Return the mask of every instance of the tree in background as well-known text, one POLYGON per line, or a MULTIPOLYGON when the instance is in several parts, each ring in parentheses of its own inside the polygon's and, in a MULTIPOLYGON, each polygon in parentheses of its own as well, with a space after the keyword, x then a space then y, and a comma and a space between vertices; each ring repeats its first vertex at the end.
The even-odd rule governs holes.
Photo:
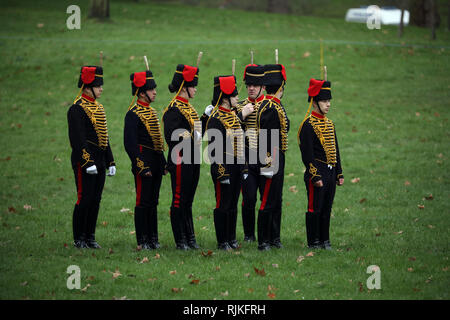
POLYGON ((89 17, 91 18, 108 19, 110 16, 109 7, 109 0, 90 0, 90 4, 89 17))

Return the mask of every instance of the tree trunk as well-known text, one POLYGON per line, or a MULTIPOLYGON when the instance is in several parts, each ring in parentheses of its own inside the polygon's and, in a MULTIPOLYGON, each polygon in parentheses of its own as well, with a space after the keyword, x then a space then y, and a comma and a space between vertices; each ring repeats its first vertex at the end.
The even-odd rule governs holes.
POLYGON ((405 5, 405 1, 400 1, 401 14, 399 28, 398 32, 398 36, 400 39, 403 35, 404 23, 403 21, 404 17, 405 5))
POLYGON ((288 0, 268 0, 267 5, 267 12, 274 13, 283 13, 288 14, 292 13, 292 9, 290 5, 290 1, 288 0))
POLYGON ((110 17, 109 8, 109 0, 90 0, 90 8, 89 17, 92 18, 107 19, 110 17))
POLYGON ((429 0, 430 2, 430 18, 431 32, 431 36, 432 40, 435 40, 436 38, 436 24, 435 20, 436 16, 436 5, 435 0, 429 0))

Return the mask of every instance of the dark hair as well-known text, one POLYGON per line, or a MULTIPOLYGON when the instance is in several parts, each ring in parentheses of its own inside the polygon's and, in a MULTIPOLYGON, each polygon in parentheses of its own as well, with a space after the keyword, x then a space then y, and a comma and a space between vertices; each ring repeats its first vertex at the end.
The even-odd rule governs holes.
POLYGON ((280 88, 280 86, 276 86, 278 85, 274 86, 266 86, 266 90, 267 94, 276 94, 277 92, 280 88))

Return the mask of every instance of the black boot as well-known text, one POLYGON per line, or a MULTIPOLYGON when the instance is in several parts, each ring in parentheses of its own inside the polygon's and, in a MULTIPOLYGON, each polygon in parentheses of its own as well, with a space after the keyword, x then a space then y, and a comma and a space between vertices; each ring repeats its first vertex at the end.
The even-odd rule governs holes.
POLYGON ((223 211, 217 208, 216 208, 213 213, 214 217, 214 223, 216 234, 217 241, 219 250, 230 250, 231 248, 227 240, 227 232, 228 228, 227 223, 227 219, 226 212, 223 211))
POLYGON ((147 223, 146 218, 147 212, 145 208, 141 207, 135 207, 134 218, 136 234, 137 245, 141 247, 143 249, 153 249, 148 245, 149 241, 147 223))
POLYGON ((269 250, 270 250, 270 227, 269 223, 271 216, 270 212, 266 210, 260 210, 258 214, 257 226, 258 240, 258 249, 262 251, 269 250))
POLYGON ((85 241, 85 236, 83 233, 83 222, 84 218, 83 211, 80 207, 79 205, 75 205, 74 211, 73 214, 73 222, 72 220, 73 229, 74 247, 81 249, 84 248, 88 248, 88 247, 85 241))
POLYGON ((237 209, 235 212, 234 210, 229 214, 228 215, 228 222, 227 224, 228 228, 227 232, 228 236, 228 242, 229 246, 233 249, 235 249, 239 248, 239 244, 237 240, 236 239, 236 235, 237 215, 237 209))
POLYGON ((195 233, 194 228, 192 211, 192 207, 191 207, 185 210, 185 212, 184 219, 185 217, 186 235, 187 245, 192 249, 198 249, 200 248, 196 241, 195 233))
POLYGON ((255 216, 254 209, 250 209, 243 206, 242 209, 242 217, 244 233, 244 241, 248 242, 252 242, 256 240, 255 233, 255 216))
POLYGON ((307 240, 308 248, 316 249, 321 248, 321 245, 319 237, 320 236, 319 221, 319 213, 315 212, 306 212, 306 222, 307 240))
POLYGON ((88 234, 86 239, 86 243, 89 248, 96 249, 100 249, 101 247, 97 242, 95 239, 95 234, 88 234))
POLYGON ((278 249, 283 247, 283 246, 280 240, 280 236, 281 218, 281 209, 280 209, 273 213, 272 219, 270 224, 271 226, 271 238, 270 243, 272 247, 278 248, 278 249))
POLYGON ((176 249, 181 250, 189 250, 186 239, 184 231, 184 220, 182 214, 182 212, 180 208, 171 207, 170 212, 170 217, 172 229, 176 246, 176 249))
POLYGON ((159 242, 158 239, 158 227, 157 212, 157 208, 155 207, 153 208, 147 209, 148 211, 148 220, 149 240, 148 245, 154 249, 158 249, 161 247, 159 242))

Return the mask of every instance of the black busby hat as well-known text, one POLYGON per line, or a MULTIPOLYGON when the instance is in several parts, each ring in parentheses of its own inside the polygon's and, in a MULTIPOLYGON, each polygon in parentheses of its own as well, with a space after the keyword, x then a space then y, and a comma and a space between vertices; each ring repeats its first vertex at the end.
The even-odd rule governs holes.
POLYGON ((171 83, 169 85, 169 91, 173 93, 179 91, 181 88, 182 84, 187 87, 194 87, 198 85, 198 80, 199 68, 181 64, 178 64, 171 83))
POLYGON ((255 85, 260 86, 264 85, 264 66, 252 64, 250 64, 245 67, 244 74, 244 80, 246 85, 255 85))
POLYGON ((80 75, 78 83, 78 88, 81 88, 82 86, 87 87, 97 87, 103 85, 103 71, 102 67, 94 66, 83 66, 80 71, 80 75))
POLYGON ((152 72, 149 70, 146 71, 133 73, 130 76, 132 91, 132 95, 135 95, 137 91, 141 92, 145 92, 147 90, 151 90, 157 87, 156 83, 154 80, 152 72))
POLYGON ((213 98, 211 104, 214 106, 218 104, 222 98, 227 97, 233 97, 239 94, 236 85, 236 78, 233 74, 229 76, 218 76, 214 77, 213 98))
POLYGON ((266 86, 270 86, 274 87, 277 86, 279 87, 285 84, 286 80, 286 74, 285 67, 281 64, 269 64, 264 66, 264 85, 266 86))
POLYGON ((312 97, 314 101, 315 101, 332 99, 331 90, 331 82, 322 80, 319 80, 311 78, 308 90, 308 102, 310 102, 312 97))

